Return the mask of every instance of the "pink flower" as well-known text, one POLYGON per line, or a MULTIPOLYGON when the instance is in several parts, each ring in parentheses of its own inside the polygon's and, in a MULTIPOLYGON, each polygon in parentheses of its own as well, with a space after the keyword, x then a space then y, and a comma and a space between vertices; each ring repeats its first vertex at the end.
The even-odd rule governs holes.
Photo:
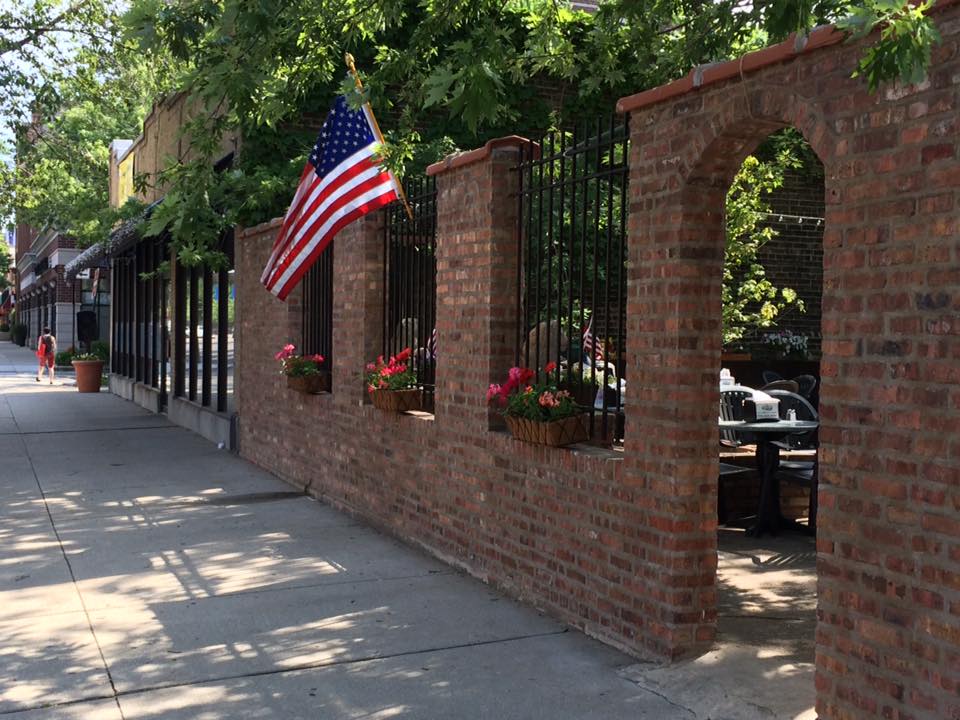
POLYGON ((487 394, 487 403, 491 402, 495 397, 499 398, 501 391, 501 385, 497 384, 491 384, 488 389, 487 394))
POLYGON ((286 344, 282 349, 282 350, 275 354, 275 360, 281 361, 289 358, 293 356, 295 351, 295 346, 292 344, 286 344))
POLYGON ((541 406, 547 408, 554 408, 560 404, 552 392, 546 391, 540 395, 538 401, 541 406))
POLYGON ((376 365, 372 362, 367 364, 366 369, 368 372, 372 372, 376 370, 376 365))

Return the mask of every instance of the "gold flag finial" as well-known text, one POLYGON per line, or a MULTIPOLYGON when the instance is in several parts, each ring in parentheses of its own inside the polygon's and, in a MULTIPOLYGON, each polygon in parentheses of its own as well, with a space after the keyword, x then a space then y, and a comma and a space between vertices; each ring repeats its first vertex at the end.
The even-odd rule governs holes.
MULTIPOLYGON (((355 60, 351 53, 345 51, 344 58, 345 62, 350 72, 354 78, 357 91, 362 93, 363 87, 359 74, 355 66, 355 60)), ((367 101, 364 105, 369 115, 378 142, 382 145, 386 144, 381 131, 371 108, 367 101)), ((395 179, 395 183, 401 200, 411 221, 415 218, 401 183, 395 179)))

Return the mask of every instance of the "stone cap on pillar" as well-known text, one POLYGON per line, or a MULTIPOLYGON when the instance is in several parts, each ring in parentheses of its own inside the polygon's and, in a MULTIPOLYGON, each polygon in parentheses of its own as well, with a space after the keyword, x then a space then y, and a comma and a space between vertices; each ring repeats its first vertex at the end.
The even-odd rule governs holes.
POLYGON ((427 167, 426 174, 431 177, 450 170, 481 161, 491 156, 496 149, 503 148, 517 148, 528 145, 533 145, 535 155, 539 155, 539 144, 517 135, 512 135, 504 137, 493 139, 480 148, 468 151, 454 153, 427 167))

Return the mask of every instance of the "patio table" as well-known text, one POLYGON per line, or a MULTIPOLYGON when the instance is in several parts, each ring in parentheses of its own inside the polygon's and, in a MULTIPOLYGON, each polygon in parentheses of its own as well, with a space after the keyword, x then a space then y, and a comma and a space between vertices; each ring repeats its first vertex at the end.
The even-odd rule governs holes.
POLYGON ((756 462, 761 481, 761 491, 757 522, 747 531, 749 535, 760 536, 766 531, 776 535, 782 526, 796 524, 783 517, 780 506, 779 484, 776 480, 776 472, 779 465, 780 448, 773 443, 789 435, 809 432, 819 427, 819 422, 811 420, 781 420, 774 422, 753 422, 719 419, 719 429, 748 432, 756 435, 756 462))

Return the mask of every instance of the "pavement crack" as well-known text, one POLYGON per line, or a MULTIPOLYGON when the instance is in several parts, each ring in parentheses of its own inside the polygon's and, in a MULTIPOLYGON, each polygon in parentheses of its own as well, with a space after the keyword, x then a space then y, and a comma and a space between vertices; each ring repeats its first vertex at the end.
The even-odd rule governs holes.
POLYGON ((91 634, 110 686, 113 699, 122 720, 126 718, 120 705, 116 685, 91 619, 89 610, 79 587, 76 575, 60 533, 55 521, 44 489, 37 473, 29 447, 23 436, 25 433, 20 432, 20 426, 11 407, 11 416, 30 468, 32 474, 43 502, 46 513, 71 579, 75 591, 84 614, 87 626, 91 634))
POLYGON ((197 681, 163 684, 159 684, 131 690, 120 691, 117 696, 120 698, 173 688, 190 687, 209 683, 286 674, 314 669, 323 669, 407 657, 414 657, 427 654, 494 645, 562 635, 570 632, 566 627, 557 630, 462 643, 391 653, 373 654, 354 658, 289 665, 282 668, 272 668, 263 670, 205 678, 197 681))

